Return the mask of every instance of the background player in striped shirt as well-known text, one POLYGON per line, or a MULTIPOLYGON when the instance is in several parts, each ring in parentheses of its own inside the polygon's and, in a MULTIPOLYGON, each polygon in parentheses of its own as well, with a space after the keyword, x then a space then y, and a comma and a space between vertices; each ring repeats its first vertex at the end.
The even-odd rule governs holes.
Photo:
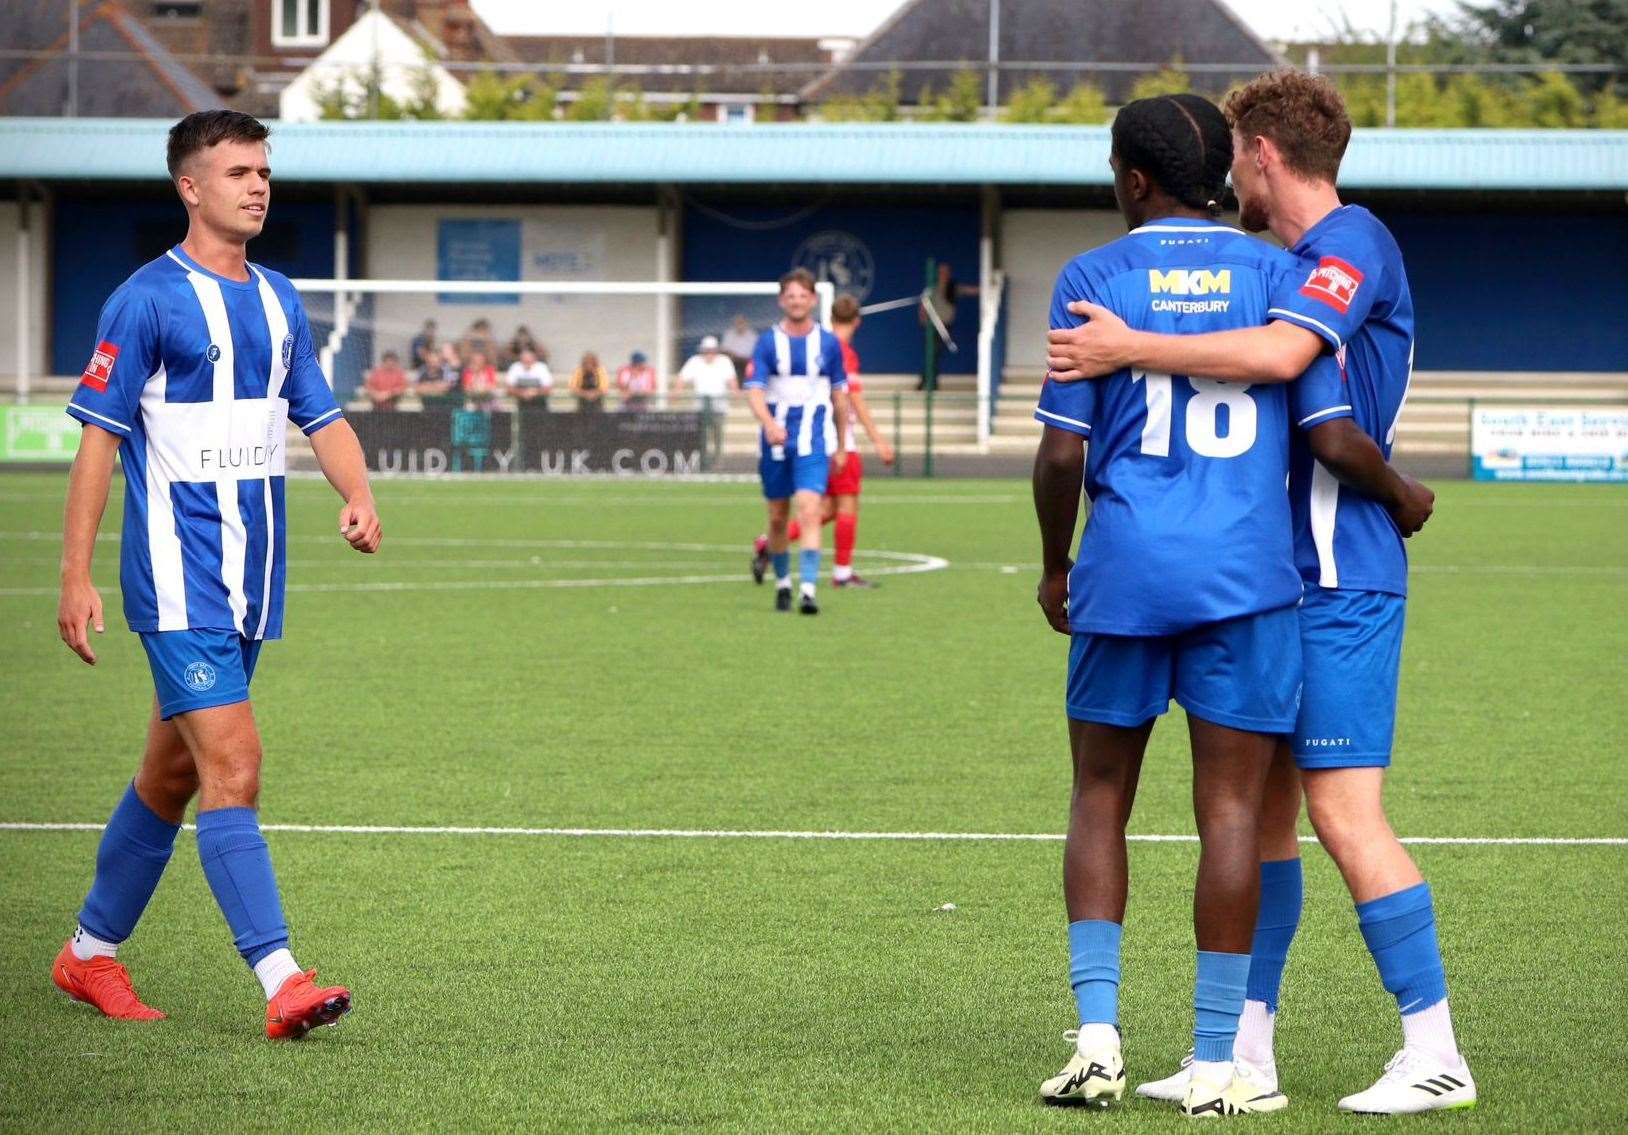
POLYGON ((780 278, 779 305, 785 318, 761 334, 754 354, 751 373, 743 384, 750 408, 762 427, 759 470, 767 509, 769 550, 776 578, 776 610, 789 611, 792 605, 788 527, 794 501, 800 528, 800 613, 817 615, 816 587, 820 565, 821 504, 832 470, 840 474, 845 465, 847 423, 850 410, 840 343, 831 332, 819 326, 812 315, 817 299, 814 276, 801 267, 788 272, 780 278))
MULTIPOLYGON (((831 318, 832 331, 840 343, 847 380, 847 392, 852 411, 848 421, 846 465, 831 475, 822 504, 822 523, 835 523, 833 584, 837 587, 871 588, 875 585, 854 573, 852 565, 856 545, 860 495, 862 488, 864 468, 855 428, 862 427, 883 464, 891 466, 894 460, 894 451, 875 423, 864 396, 860 373, 860 359, 852 341, 861 323, 860 306, 856 297, 844 293, 834 300, 831 318)), ((793 519, 788 527, 788 540, 798 541, 801 533, 800 521, 793 519)), ((759 556, 766 555, 767 539, 761 538, 759 556)))
POLYGON ((295 962, 270 857, 256 818, 262 750, 248 691, 262 641, 282 634, 285 563, 285 422, 292 421, 308 435, 321 468, 343 499, 339 532, 358 552, 376 552, 382 535, 359 444, 318 367, 303 306, 287 278, 246 260, 246 245, 264 226, 271 196, 267 128, 247 115, 219 109, 190 115, 169 131, 168 168, 190 219, 185 241, 135 272, 108 300, 99 319, 96 348, 66 411, 85 425, 69 481, 58 623, 62 639, 89 665, 97 661, 86 628, 104 629, 101 599, 90 577, 95 535, 106 506, 115 452, 122 465, 126 487, 120 573, 126 619, 148 654, 157 694, 141 765, 106 827, 76 931, 53 964, 53 980, 67 994, 121 1020, 162 1018, 136 996, 116 949, 133 931, 161 878, 188 803, 197 795, 197 844, 205 875, 243 957, 265 989, 267 1036, 296 1037, 349 1011, 349 990, 319 987, 295 962))
MULTIPOLYGON (((1306 263, 1299 275, 1275 300, 1263 327, 1196 336, 1156 336, 1133 331, 1109 311, 1082 305, 1075 312, 1092 317, 1084 329, 1052 334, 1051 366, 1065 378, 1109 373, 1124 365, 1285 382, 1323 353, 1339 361, 1339 381, 1301 379, 1294 387, 1296 445, 1290 485, 1305 596, 1299 612, 1307 682, 1294 738, 1277 753, 1263 834, 1262 901, 1238 1051, 1264 1069, 1273 1070, 1273 1034, 1282 969, 1302 911, 1302 878, 1296 830, 1302 783, 1311 823, 1348 884, 1362 933, 1387 991, 1395 995, 1404 1043, 1373 1087, 1340 1100, 1342 1110, 1394 1114, 1473 1106, 1478 1094, 1453 1032, 1431 891, 1390 825, 1383 806, 1384 771, 1391 759, 1407 586, 1403 541, 1430 515, 1434 494, 1386 464, 1411 375, 1415 314, 1399 248, 1382 223, 1364 208, 1340 203, 1335 183, 1352 127, 1339 93, 1326 78, 1283 72, 1259 77, 1226 100, 1236 153, 1232 174, 1245 228, 1270 231, 1306 263)), ((1138 1091, 1167 1099, 1182 1090, 1180 1073, 1138 1091)))

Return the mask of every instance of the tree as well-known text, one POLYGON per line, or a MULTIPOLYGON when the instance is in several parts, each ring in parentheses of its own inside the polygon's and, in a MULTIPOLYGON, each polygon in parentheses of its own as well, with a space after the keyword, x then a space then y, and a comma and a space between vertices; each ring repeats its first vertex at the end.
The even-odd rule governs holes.
POLYGON ((1056 120, 1064 123, 1097 125, 1109 122, 1112 115, 1104 95, 1098 87, 1087 82, 1077 83, 1056 108, 1056 120))
MULTIPOLYGON (((1476 62, 1612 64, 1620 68, 1628 55, 1628 0, 1496 0, 1483 4, 1459 0, 1458 12, 1426 23, 1429 38, 1461 44, 1476 62)), ((1585 95, 1611 90, 1614 95, 1619 82, 1614 75, 1582 73, 1574 81, 1585 95)))
POLYGON ((902 81, 901 73, 896 70, 889 72, 885 79, 879 80, 865 95, 838 95, 820 104, 820 118, 826 121, 866 121, 881 122, 898 120, 902 81))
POLYGON ((1015 123, 1043 123, 1049 121, 1052 109, 1057 101, 1057 90, 1055 84, 1044 75, 1038 75, 1012 93, 1007 104, 1004 117, 1007 121, 1015 123))
POLYGON ((1177 56, 1170 64, 1155 73, 1139 77, 1133 85, 1130 96, 1131 100, 1155 97, 1160 95, 1185 93, 1191 91, 1191 81, 1189 75, 1181 68, 1182 60, 1177 56))
POLYGON ((609 78, 602 76, 594 76, 586 81, 577 93, 577 98, 565 106, 564 117, 570 121, 605 121, 611 119, 616 107, 616 93, 609 78))

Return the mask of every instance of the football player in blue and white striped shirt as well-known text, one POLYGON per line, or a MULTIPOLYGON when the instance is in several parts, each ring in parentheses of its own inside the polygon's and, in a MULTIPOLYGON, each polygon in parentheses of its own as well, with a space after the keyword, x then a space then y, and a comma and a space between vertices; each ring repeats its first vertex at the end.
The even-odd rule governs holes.
POLYGON ((103 631, 102 604, 90 574, 95 535, 106 505, 115 453, 122 463, 126 488, 120 575, 127 623, 142 637, 157 693, 141 766, 106 826, 78 927, 53 966, 53 979, 65 993, 122 1020, 164 1016, 141 1003, 116 955, 157 887, 188 803, 198 796, 197 837, 204 871, 242 955, 264 986, 269 1037, 296 1037, 349 1011, 349 990, 319 987, 294 961, 272 866, 256 817, 261 749, 248 691, 262 641, 282 636, 286 552, 284 487, 286 423, 291 420, 308 435, 322 470, 344 499, 340 532, 361 553, 377 551, 381 533, 361 450, 318 367, 303 306, 287 278, 246 261, 246 245, 264 226, 270 198, 267 127, 245 114, 218 109, 187 116, 169 132, 168 167, 190 218, 186 240, 133 274, 103 306, 93 354, 66 411, 86 426, 69 480, 58 629, 69 648, 94 665, 86 624, 103 631))

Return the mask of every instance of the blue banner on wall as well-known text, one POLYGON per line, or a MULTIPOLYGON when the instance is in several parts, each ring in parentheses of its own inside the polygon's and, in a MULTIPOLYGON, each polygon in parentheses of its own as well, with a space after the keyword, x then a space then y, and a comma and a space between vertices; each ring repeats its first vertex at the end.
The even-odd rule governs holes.
MULTIPOLYGON (((493 219, 444 219, 439 219, 437 233, 437 279, 442 280, 483 281, 520 279, 521 247, 521 224, 519 220, 493 219)), ((456 294, 440 293, 437 302, 444 304, 519 304, 519 294, 502 293, 480 294, 456 294)))
MULTIPOLYGON (((683 278, 690 281, 771 281, 792 267, 803 267, 868 304, 921 294, 927 259, 949 263, 958 286, 977 284, 980 214, 976 204, 886 205, 828 205, 792 210, 776 204, 688 204, 684 221, 683 278)), ((923 363, 924 335, 915 304, 866 317, 854 341, 865 371, 875 373, 918 373, 923 363)), ((958 350, 938 354, 941 374, 970 374, 976 372, 978 300, 970 291, 959 299, 951 333, 958 350)), ((701 334, 722 334, 740 301, 686 296, 683 309, 684 353, 692 351, 701 334)), ((758 331, 764 326, 761 317, 748 316, 758 331)))

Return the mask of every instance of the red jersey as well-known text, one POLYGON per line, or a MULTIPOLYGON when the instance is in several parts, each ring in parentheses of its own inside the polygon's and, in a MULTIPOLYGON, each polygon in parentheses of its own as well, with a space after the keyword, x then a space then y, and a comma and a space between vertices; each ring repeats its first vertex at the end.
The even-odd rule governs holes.
MULTIPOLYGON (((860 377, 860 360, 857 352, 849 342, 840 340, 844 369, 848 382, 848 389, 851 394, 863 394, 863 387, 860 377)), ((860 428, 857 416, 850 408, 845 450, 850 453, 860 452, 856 437, 860 428)))

